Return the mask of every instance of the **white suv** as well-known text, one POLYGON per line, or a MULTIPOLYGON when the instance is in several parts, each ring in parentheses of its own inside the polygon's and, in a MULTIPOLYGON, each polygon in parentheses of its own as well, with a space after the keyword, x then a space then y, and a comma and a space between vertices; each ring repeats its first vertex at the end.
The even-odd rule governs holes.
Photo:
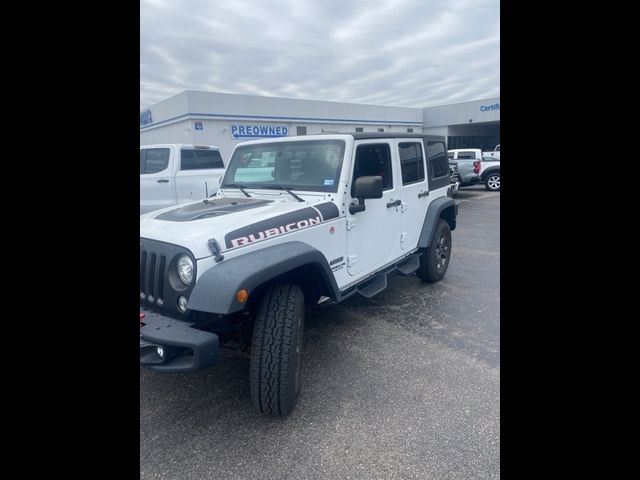
POLYGON ((194 203, 166 208, 140 217, 140 363, 159 372, 189 371, 212 366, 218 359, 221 346, 251 347, 250 387, 255 408, 264 414, 287 415, 293 408, 299 394, 305 307, 326 303, 338 303, 355 294, 370 298, 385 289, 393 274, 413 274, 428 282, 437 282, 445 275, 451 258, 452 232, 456 227, 457 207, 452 197, 445 137, 413 134, 359 133, 292 137, 245 142, 236 146, 217 194, 194 203))

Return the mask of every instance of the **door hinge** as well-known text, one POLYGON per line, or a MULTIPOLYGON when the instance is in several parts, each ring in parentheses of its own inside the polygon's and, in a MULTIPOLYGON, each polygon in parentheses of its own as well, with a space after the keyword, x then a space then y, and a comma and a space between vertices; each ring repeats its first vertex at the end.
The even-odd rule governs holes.
POLYGON ((357 255, 350 255, 348 256, 347 257, 347 267, 350 267, 354 265, 357 261, 357 255))
POLYGON ((405 212, 408 208, 408 204, 403 202, 401 205, 401 212, 405 212))
POLYGON ((402 243, 406 242, 408 234, 406 232, 402 232, 400 236, 401 243, 402 243))
POLYGON ((357 221, 356 220, 352 218, 348 218, 346 222, 346 228, 347 230, 351 230, 357 225, 357 221))

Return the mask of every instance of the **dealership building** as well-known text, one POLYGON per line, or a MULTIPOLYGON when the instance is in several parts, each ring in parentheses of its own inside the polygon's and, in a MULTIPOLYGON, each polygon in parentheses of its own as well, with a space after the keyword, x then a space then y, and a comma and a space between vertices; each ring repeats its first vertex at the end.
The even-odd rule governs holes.
POLYGON ((490 151, 500 140, 500 97, 467 102, 422 108, 398 107, 336 102, 192 91, 183 91, 140 112, 140 145, 168 143, 204 144, 219 146, 224 160, 228 160, 237 142, 262 138, 330 133, 365 132, 407 132, 444 135, 448 141, 448 148, 479 148, 490 151))

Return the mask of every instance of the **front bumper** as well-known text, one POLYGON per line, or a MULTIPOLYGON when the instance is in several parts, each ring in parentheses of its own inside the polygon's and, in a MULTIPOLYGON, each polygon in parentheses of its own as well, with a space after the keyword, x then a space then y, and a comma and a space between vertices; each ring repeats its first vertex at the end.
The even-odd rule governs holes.
POLYGON ((194 323, 178 320, 145 310, 144 315, 141 319, 140 338, 140 364, 157 371, 168 372, 185 372, 197 370, 214 365, 219 359, 219 336, 212 333, 192 328, 194 323), (162 358, 157 355, 158 347, 161 347, 164 354, 162 358))

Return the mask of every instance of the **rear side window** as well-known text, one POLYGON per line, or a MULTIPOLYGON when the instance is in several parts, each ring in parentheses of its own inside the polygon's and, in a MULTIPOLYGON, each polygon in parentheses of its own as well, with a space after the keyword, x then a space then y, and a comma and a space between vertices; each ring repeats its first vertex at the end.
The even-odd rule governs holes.
POLYGON ((141 151, 141 174, 151 174, 160 172, 166 169, 169 161, 170 149, 166 148, 160 148, 156 149, 145 149, 141 151), (146 156, 143 162, 143 152, 146 152, 146 156))
POLYGON ((458 159, 476 159, 476 152, 471 151, 468 151, 464 152, 458 152, 458 159))
POLYGON ((383 180, 383 190, 393 189, 392 167, 390 149, 388 144, 366 144, 357 147, 354 169, 354 173, 351 192, 353 197, 354 193, 355 180, 362 176, 382 176, 383 180))
POLYGON ((427 156, 430 166, 430 174, 432 179, 449 175, 449 164, 444 143, 440 142, 427 142, 427 156))
POLYGON ((144 149, 140 149, 140 174, 144 174, 145 172, 145 165, 146 150, 144 149))
POLYGON ((219 151, 215 150, 207 150, 203 149, 191 150, 183 149, 181 152, 181 170, 214 169, 220 169, 225 168, 219 151))
POLYGON ((406 185, 423 181, 425 180, 424 161, 421 144, 416 142, 417 143, 399 143, 399 150, 403 185, 406 185))

